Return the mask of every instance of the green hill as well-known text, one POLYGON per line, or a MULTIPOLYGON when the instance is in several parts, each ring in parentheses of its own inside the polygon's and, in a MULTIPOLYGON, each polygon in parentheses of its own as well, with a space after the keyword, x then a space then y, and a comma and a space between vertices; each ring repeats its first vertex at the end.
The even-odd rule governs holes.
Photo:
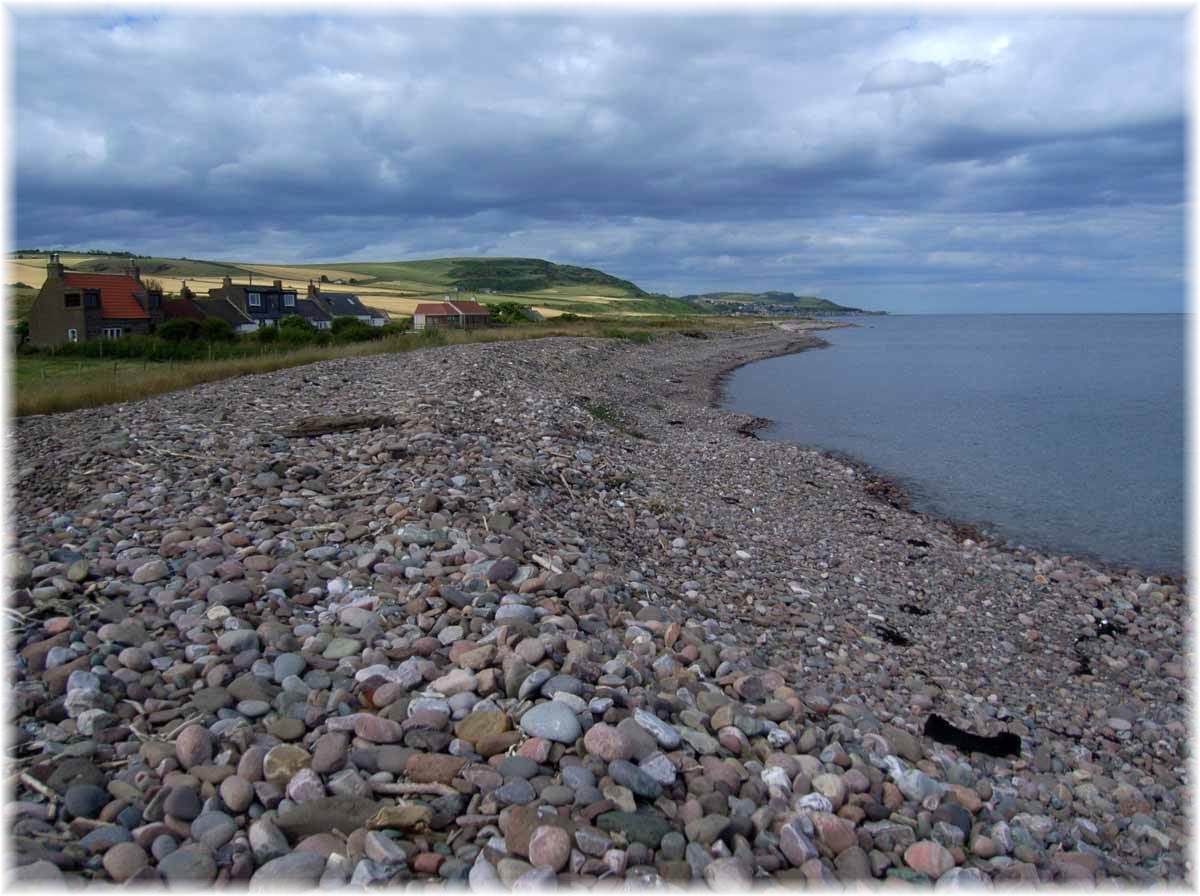
POLYGON ((789 292, 769 291, 760 293, 734 292, 719 292, 684 296, 683 300, 724 313, 736 310, 746 312, 761 311, 765 313, 809 312, 822 313, 863 313, 861 309, 841 305, 817 296, 800 296, 789 292))
POLYGON ((72 270, 94 273, 122 273, 129 270, 131 262, 137 264, 142 276, 157 277, 222 277, 227 275, 233 277, 246 276, 248 272, 244 268, 228 263, 177 258, 151 257, 140 256, 133 258, 114 255, 94 258, 70 266, 72 270))

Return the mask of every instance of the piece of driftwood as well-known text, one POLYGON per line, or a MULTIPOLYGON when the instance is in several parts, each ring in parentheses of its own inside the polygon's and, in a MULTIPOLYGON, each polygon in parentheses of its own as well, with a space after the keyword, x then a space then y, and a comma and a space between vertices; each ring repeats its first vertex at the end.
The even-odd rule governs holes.
POLYGON ((980 752, 994 757, 1019 756, 1021 751, 1021 740, 1019 736, 1010 732, 1006 732, 992 736, 979 736, 957 727, 939 715, 933 713, 927 720, 924 727, 924 735, 944 744, 954 746, 963 752, 980 752))
POLYGON ((282 433, 289 438, 310 437, 339 432, 378 428, 396 424, 396 418, 385 415, 338 415, 332 416, 320 415, 300 419, 291 426, 283 429, 282 433))

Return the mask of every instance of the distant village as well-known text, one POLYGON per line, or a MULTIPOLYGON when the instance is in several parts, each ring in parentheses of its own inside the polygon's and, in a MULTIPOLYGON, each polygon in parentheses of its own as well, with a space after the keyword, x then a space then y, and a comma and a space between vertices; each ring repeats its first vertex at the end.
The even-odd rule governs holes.
MULTIPOLYGON (((66 270, 58 253, 50 253, 47 264, 47 276, 28 313, 29 344, 38 347, 151 334, 159 323, 182 319, 200 321, 215 319, 226 322, 235 333, 251 333, 294 315, 318 330, 330 330, 336 318, 350 318, 372 327, 382 327, 392 321, 387 312, 367 306, 355 293, 326 290, 310 279, 305 295, 277 279, 267 283, 236 283, 227 275, 219 287, 208 289, 205 296, 196 295, 183 281, 179 296, 166 297, 160 289, 145 283, 134 259, 123 273, 95 273, 66 270)), ((489 325, 491 318, 488 309, 473 301, 447 297, 445 301, 417 305, 411 324, 415 330, 443 327, 468 329, 489 325)))

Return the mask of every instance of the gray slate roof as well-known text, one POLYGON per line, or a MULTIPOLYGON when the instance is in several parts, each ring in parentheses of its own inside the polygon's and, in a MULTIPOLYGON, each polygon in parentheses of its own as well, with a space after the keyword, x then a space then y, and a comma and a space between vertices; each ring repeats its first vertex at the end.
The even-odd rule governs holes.
POLYGON ((223 298, 196 298, 192 300, 203 312, 207 316, 218 318, 226 321, 235 327, 253 322, 250 318, 228 300, 223 298))
POLYGON ((330 321, 331 317, 315 302, 308 299, 298 298, 296 304, 295 310, 299 316, 311 323, 330 321))
POLYGON ((365 306, 357 295, 349 293, 320 291, 320 298, 329 308, 333 316, 354 316, 369 315, 373 317, 387 318, 383 313, 365 306))

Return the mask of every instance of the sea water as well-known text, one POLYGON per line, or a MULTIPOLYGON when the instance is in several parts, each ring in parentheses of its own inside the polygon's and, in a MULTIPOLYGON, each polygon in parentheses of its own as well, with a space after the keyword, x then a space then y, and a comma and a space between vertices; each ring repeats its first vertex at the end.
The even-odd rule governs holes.
POLYGON ((725 407, 775 421, 761 435, 843 453, 863 461, 904 488, 916 509, 971 524, 1004 541, 1053 552, 1096 558, 1149 573, 1177 573, 1185 571, 1185 416, 1184 369, 1185 315, 906 315, 852 318, 853 327, 819 333, 831 346, 753 363, 734 372, 725 384, 725 407))

